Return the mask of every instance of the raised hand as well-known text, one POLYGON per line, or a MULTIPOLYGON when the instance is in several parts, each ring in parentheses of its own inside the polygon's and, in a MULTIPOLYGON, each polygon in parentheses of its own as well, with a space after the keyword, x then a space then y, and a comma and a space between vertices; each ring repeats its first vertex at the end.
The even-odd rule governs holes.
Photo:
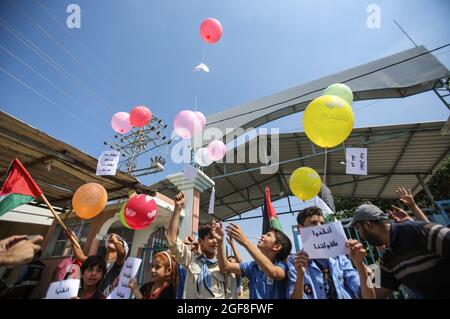
POLYGON ((43 237, 39 235, 27 241, 23 236, 12 236, 16 238, 12 239, 16 243, 12 244, 11 238, 11 237, 6 240, 2 241, 1 245, 3 246, 2 248, 6 247, 6 250, 1 251, 5 258, 1 265, 2 266, 13 266, 25 264, 31 261, 34 257, 35 253, 41 250, 41 246, 37 245, 37 243, 43 240, 43 237))
POLYGON ((213 237, 218 241, 216 242, 222 243, 224 239, 225 235, 224 231, 220 222, 216 222, 215 219, 211 224, 211 233, 213 237))
POLYGON ((239 225, 233 223, 229 223, 231 224, 227 227, 227 234, 232 238, 238 242, 239 244, 243 245, 248 239, 242 230, 239 225))
POLYGON ((398 188, 396 191, 396 192, 399 197, 401 203, 405 205, 410 209, 416 205, 412 194, 410 189, 406 190, 405 188, 398 188))
POLYGON ((404 221, 413 220, 407 213, 407 212, 397 206, 391 205, 392 210, 388 210, 389 217, 395 221, 396 223, 404 221))
POLYGON ((174 201, 175 209, 180 209, 180 210, 184 207, 185 201, 184 193, 182 192, 180 192, 175 196, 174 201))
POLYGON ((304 274, 308 265, 309 259, 309 257, 307 253, 303 250, 302 250, 296 254, 294 258, 294 266, 297 271, 298 272, 302 272, 300 273, 304 274))
POLYGON ((350 248, 350 256, 352 260, 355 265, 362 265, 363 263, 364 258, 366 255, 366 251, 364 247, 359 241, 351 239, 353 240, 347 240, 346 246, 350 248))

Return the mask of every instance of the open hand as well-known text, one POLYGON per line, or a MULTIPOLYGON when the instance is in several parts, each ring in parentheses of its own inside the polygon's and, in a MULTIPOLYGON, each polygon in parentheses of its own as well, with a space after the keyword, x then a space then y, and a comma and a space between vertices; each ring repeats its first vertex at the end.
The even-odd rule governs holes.
POLYGON ((396 191, 396 192, 399 197, 401 203, 405 205, 410 209, 416 205, 412 194, 410 189, 406 190, 405 188, 398 188, 396 191))
POLYGON ((395 221, 397 223, 399 222, 413 220, 413 218, 408 215, 407 212, 400 208, 393 205, 391 205, 392 210, 388 210, 389 217, 395 221))
POLYGON ((231 224, 227 227, 227 233, 230 237, 234 239, 241 245, 245 244, 248 240, 248 239, 242 230, 239 225, 233 223, 229 223, 231 224))

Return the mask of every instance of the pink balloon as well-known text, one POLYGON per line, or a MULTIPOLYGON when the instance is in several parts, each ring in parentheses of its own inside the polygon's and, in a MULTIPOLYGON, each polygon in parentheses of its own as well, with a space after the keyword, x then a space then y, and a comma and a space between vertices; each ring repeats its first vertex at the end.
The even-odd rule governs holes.
POLYGON ((130 122, 130 115, 126 112, 119 112, 114 114, 111 121, 111 125, 114 130, 118 133, 123 134, 128 133, 132 128, 133 127, 130 122))
POLYGON ((210 143, 207 148, 209 158, 214 161, 218 161, 224 158, 225 155, 227 150, 226 151, 226 146, 222 141, 216 140, 210 143))
POLYGON ((203 21, 200 27, 200 34, 202 39, 206 42, 210 44, 213 44, 219 41, 223 33, 223 28, 221 24, 217 19, 213 18, 208 18, 203 21))
POLYGON ((193 137, 195 134, 199 133, 202 129, 201 122, 199 118, 193 111, 187 110, 183 110, 177 114, 174 120, 174 127, 176 132, 181 138, 186 139, 193 137))
POLYGON ((150 110, 145 106, 141 105, 134 107, 130 113, 130 122, 133 126, 142 127, 148 124, 152 118, 152 114, 150 110))
POLYGON ((126 204, 124 211, 125 220, 128 225, 132 228, 136 230, 142 229, 147 227, 151 225, 155 218, 157 213, 157 205, 155 201, 150 195, 140 194, 129 199, 126 204))
POLYGON ((200 122, 201 128, 204 129, 206 125, 206 119, 203 113, 202 113, 198 111, 197 111, 195 112, 194 112, 198 118, 200 122))

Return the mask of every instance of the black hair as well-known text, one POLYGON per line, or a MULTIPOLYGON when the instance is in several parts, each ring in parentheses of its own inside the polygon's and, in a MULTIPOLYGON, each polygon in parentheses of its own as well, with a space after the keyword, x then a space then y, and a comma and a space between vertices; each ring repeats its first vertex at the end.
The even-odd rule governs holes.
POLYGON ((80 268, 81 270, 81 274, 83 274, 86 270, 91 268, 97 266, 102 270, 103 276, 106 274, 107 267, 106 266, 105 258, 99 255, 92 255, 94 256, 89 256, 83 263, 80 268))
POLYGON ((211 235, 211 229, 212 231, 211 224, 209 223, 204 223, 199 226, 198 233, 198 238, 201 239, 205 239, 205 237, 207 237, 211 235))
POLYGON ((283 247, 281 249, 275 257, 275 261, 284 261, 289 255, 291 251, 292 247, 291 241, 290 240, 287 235, 286 235, 281 231, 277 229, 273 228, 272 227, 269 231, 270 231, 274 232, 275 238, 275 244, 279 244, 283 247))
POLYGON ((313 216, 323 216, 323 212, 322 211, 319 207, 315 206, 312 206, 300 211, 297 216, 297 223, 300 225, 304 226, 304 221, 305 223, 306 218, 313 216))

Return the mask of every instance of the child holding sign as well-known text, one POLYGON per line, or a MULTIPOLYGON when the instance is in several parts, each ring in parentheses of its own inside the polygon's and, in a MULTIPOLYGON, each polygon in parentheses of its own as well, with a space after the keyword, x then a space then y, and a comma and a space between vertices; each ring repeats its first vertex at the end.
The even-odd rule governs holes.
MULTIPOLYGON (((288 263, 289 267, 288 278, 289 276, 289 294, 292 299, 348 299, 357 298, 372 299, 376 297, 373 288, 369 288, 367 284, 368 274, 368 269, 364 266, 363 261, 366 252, 362 244, 354 240, 349 240, 347 243, 355 269, 350 261, 344 254, 333 258, 325 258, 309 259, 307 252, 303 250, 299 252, 294 256, 290 256, 288 263)), ((315 206, 312 206, 300 211, 297 217, 299 232, 302 227, 312 227, 325 224, 324 217, 321 209, 315 206)))
POLYGON ((152 281, 143 285, 139 290, 136 279, 131 279, 129 283, 129 287, 133 292, 136 299, 175 299, 175 288, 177 280, 177 268, 178 266, 172 256, 167 251, 155 253, 153 265, 151 270, 152 274, 152 281))
POLYGON ((224 231, 219 224, 213 224, 214 230, 214 235, 219 245, 218 257, 221 270, 227 273, 232 273, 249 279, 250 299, 287 299, 287 273, 288 267, 284 261, 288 256, 291 250, 292 245, 288 237, 282 232, 276 229, 272 229, 264 235, 262 235, 256 246, 249 240, 238 225, 231 223, 227 230, 229 236, 245 248, 254 259, 252 262, 232 263, 225 257, 224 244, 224 231))

